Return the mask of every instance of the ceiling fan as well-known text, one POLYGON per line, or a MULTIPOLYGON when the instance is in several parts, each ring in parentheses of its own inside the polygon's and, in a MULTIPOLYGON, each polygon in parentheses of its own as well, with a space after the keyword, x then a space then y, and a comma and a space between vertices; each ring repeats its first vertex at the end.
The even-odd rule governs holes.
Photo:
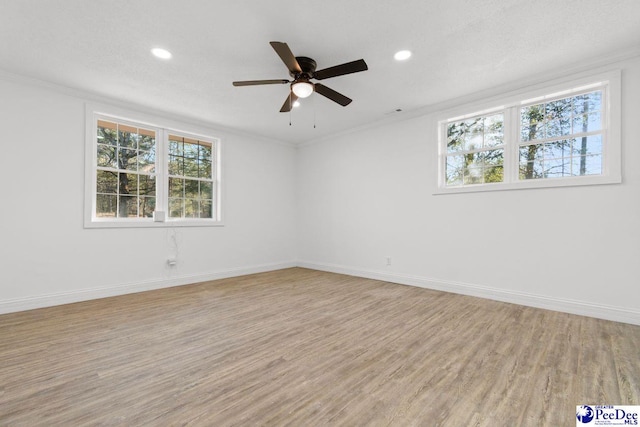
POLYGON ((296 57, 286 43, 273 41, 270 44, 284 63, 293 79, 292 81, 284 79, 274 80, 233 81, 233 86, 245 86, 275 84, 290 84, 290 92, 279 112, 289 112, 297 98, 305 98, 315 92, 343 106, 347 106, 352 100, 340 93, 320 83, 312 83, 310 79, 322 80, 333 77, 364 71, 369 68, 363 59, 350 62, 316 71, 316 62, 312 59, 304 56, 296 57))

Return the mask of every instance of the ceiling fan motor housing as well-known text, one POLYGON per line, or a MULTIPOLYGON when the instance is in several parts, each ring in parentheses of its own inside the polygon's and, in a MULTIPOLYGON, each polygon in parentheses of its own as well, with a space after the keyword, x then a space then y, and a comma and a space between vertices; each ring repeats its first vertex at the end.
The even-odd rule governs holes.
POLYGON ((315 61, 311 58, 302 56, 300 57, 295 57, 302 71, 301 73, 294 72, 290 71, 290 75, 297 80, 302 78, 308 80, 314 77, 314 75, 317 65, 315 61))

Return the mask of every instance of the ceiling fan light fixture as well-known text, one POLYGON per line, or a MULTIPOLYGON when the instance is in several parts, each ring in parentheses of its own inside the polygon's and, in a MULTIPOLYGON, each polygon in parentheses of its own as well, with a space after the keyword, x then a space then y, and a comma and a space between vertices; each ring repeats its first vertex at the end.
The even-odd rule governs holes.
POLYGON ((412 54, 412 52, 408 50, 402 50, 397 52, 396 52, 394 56, 394 59, 398 61, 402 61, 406 60, 410 58, 412 54))
POLYGON ((299 98, 305 98, 310 96, 314 92, 314 88, 313 84, 312 84, 307 81, 300 81, 292 83, 292 90, 295 95, 299 98))
POLYGON ((151 53, 158 58, 163 59, 168 59, 172 58, 172 54, 168 50, 160 48, 153 48, 152 50, 151 48, 151 53))

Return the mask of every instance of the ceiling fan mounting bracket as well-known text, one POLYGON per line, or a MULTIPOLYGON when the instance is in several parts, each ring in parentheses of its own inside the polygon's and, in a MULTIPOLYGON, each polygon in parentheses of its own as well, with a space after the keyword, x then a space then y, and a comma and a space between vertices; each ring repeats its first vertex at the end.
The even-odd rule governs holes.
POLYGON ((300 78, 308 80, 314 77, 314 75, 317 65, 315 61, 311 58, 302 56, 298 57, 295 57, 302 71, 301 73, 295 72, 290 71, 290 75, 296 80, 300 79, 300 78))

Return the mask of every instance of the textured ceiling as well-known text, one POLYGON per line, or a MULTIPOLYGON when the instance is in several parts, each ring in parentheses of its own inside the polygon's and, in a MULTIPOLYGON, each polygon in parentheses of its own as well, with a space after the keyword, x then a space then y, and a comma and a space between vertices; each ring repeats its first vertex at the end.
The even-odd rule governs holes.
POLYGON ((304 142, 372 123, 475 92, 541 76, 545 71, 555 74, 582 61, 640 48, 640 0, 405 0, 401 2, 360 0, 287 1, 241 0, 226 3, 207 0, 121 0, 99 1, 77 0, 0 0, 0 69, 199 120, 219 126, 292 143, 304 142), (232 87, 233 80, 288 79, 288 71, 267 42, 286 41, 295 55, 315 58, 319 69, 362 58, 368 63, 370 71, 323 80, 326 85, 354 99, 352 104, 344 108, 316 94, 290 115, 278 112, 289 91, 286 85, 232 87), (151 57, 149 49, 157 46, 169 49, 175 57, 168 62, 151 57), (413 57, 405 62, 394 62, 393 53, 401 49, 413 50, 413 57), (400 107, 403 113, 391 113, 400 107))

